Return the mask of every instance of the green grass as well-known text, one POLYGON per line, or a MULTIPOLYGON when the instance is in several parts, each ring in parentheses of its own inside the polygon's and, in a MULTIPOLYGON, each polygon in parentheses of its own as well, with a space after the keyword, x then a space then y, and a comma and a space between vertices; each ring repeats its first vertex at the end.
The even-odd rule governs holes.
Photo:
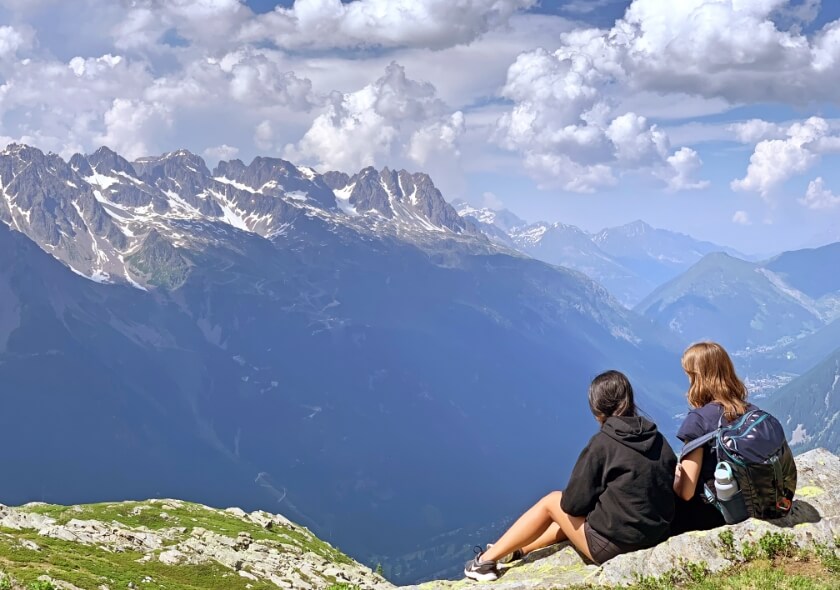
POLYGON ((138 552, 112 552, 92 546, 39 536, 35 531, 2 531, 0 535, 0 569, 29 590, 44 590, 37 586, 39 577, 45 574, 55 579, 69 582, 83 589, 95 589, 104 583, 113 588, 127 588, 130 582, 139 586, 149 578, 171 590, 193 590, 218 587, 222 579, 224 587, 233 590, 246 590, 249 584, 252 589, 259 590, 276 589, 273 584, 250 581, 215 563, 196 565, 166 565, 154 559, 147 562, 138 562, 144 555, 138 552), (22 539, 33 541, 39 546, 40 552, 22 547, 18 542, 22 539))
MULTIPOLYGON (((231 590, 277 590, 271 582, 250 580, 215 562, 193 565, 165 565, 157 559, 158 551, 151 554, 152 559, 142 560, 144 553, 129 551, 119 552, 88 545, 41 536, 34 530, 13 530, 0 528, 0 590, 49 590, 50 584, 37 579, 44 576, 71 583, 81 588, 94 590, 105 584, 113 590, 128 588, 131 583, 140 588, 165 588, 169 590, 194 590, 212 588, 223 588, 231 590), (23 547, 21 541, 32 541, 40 550, 23 547)), ((161 551, 189 536, 194 529, 200 528, 235 539, 241 533, 248 533, 255 540, 281 550, 311 552, 332 563, 353 563, 346 555, 318 539, 304 527, 275 525, 268 529, 229 513, 184 502, 153 501, 95 504, 71 507, 48 505, 29 505, 18 509, 52 518, 59 524, 66 524, 71 520, 94 520, 106 523, 116 522, 126 528, 156 531, 166 530, 174 536, 161 551)))
POLYGON ((309 551, 332 562, 349 564, 353 561, 342 553, 316 537, 308 530, 295 524, 295 529, 281 526, 267 529, 220 510, 210 509, 200 505, 180 501, 168 508, 163 508, 164 502, 132 502, 92 504, 75 507, 48 505, 25 506, 20 509, 54 518, 60 524, 65 524, 71 520, 96 520, 106 523, 115 521, 127 527, 136 528, 145 527, 153 531, 178 527, 186 528, 188 535, 194 528, 201 528, 235 539, 240 532, 248 532, 254 540, 275 542, 296 547, 303 551, 309 551))

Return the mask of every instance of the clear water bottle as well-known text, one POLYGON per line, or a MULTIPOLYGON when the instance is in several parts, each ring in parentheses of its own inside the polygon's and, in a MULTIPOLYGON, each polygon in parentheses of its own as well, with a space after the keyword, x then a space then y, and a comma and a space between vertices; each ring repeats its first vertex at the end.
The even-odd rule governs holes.
POLYGON ((719 462, 716 467, 714 475, 715 481, 714 485, 717 499, 722 513, 727 524, 733 524, 741 522, 749 518, 743 496, 729 464, 725 462, 719 462))

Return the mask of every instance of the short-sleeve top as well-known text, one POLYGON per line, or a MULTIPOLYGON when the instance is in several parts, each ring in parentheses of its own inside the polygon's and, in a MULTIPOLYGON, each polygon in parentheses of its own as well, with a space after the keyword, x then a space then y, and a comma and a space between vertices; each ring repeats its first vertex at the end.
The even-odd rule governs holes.
MULTIPOLYGON (((723 417, 724 409, 719 402, 711 402, 701 407, 690 410, 677 433, 677 438, 685 444, 715 430, 721 425, 727 425, 732 422, 723 417)), ((717 460, 712 441, 705 445, 699 480, 699 482, 707 482, 713 479, 717 460)), ((702 485, 698 485, 694 495, 703 495, 702 485)), ((759 409, 752 404, 747 404, 747 411, 759 409)))

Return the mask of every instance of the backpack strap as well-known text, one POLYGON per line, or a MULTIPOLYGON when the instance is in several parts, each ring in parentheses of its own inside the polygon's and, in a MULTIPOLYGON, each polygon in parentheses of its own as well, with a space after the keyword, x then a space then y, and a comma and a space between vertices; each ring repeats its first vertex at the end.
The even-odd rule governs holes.
POLYGON ((679 461, 681 461, 691 452, 703 446, 717 437, 720 431, 720 428, 713 431, 686 443, 683 448, 680 454, 679 461))

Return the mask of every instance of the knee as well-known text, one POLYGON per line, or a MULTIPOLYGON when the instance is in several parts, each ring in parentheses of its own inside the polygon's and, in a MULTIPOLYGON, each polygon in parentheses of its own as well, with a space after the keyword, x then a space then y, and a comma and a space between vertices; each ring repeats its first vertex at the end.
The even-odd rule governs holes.
POLYGON ((553 491, 542 498, 541 504, 547 508, 550 507, 559 507, 562 497, 562 491, 553 491))

